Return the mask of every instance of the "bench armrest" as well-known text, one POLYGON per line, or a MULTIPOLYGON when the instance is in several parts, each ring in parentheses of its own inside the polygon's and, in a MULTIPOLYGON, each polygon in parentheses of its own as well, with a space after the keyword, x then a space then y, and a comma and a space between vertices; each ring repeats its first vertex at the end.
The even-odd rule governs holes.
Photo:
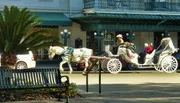
POLYGON ((61 76, 61 82, 64 82, 68 84, 68 87, 70 85, 69 81, 69 77, 67 76, 61 76), (65 82, 63 79, 62 81, 62 78, 66 78, 65 82))

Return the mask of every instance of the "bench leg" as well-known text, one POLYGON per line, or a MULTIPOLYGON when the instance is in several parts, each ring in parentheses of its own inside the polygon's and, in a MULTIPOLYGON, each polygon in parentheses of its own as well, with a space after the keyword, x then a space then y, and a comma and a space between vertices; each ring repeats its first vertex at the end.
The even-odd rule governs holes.
POLYGON ((66 103, 69 103, 69 96, 68 87, 66 87, 66 92, 65 90, 66 94, 66 103))
MULTIPOLYGON (((66 98, 66 103, 69 103, 69 95, 68 88, 67 86, 65 90, 66 98)), ((61 101, 61 96, 60 93, 61 95, 61 91, 58 95, 58 101, 61 101)), ((60 89, 59 89, 60 91, 62 90, 60 89)))
POLYGON ((58 101, 61 101, 60 93, 58 93, 58 101))

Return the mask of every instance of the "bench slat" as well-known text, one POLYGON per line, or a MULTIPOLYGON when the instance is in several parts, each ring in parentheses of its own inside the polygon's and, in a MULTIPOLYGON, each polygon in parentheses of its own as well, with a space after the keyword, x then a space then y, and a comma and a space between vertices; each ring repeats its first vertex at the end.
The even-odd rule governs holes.
MULTIPOLYGON (((16 70, 8 69, 0 69, 0 88, 1 90, 8 89, 24 89, 41 88, 51 88, 49 87, 56 88, 66 88, 64 89, 63 89, 66 94, 66 102, 68 102, 68 94, 67 89, 69 85, 69 78, 66 76, 61 76, 59 68, 38 68, 34 69, 23 69, 19 70, 15 69, 16 70), (67 78, 66 83, 62 82, 61 79, 62 78, 67 78)), ((59 98, 60 100, 60 97, 59 98)))
POLYGON ((61 85, 62 85, 60 78, 61 78, 60 72, 58 68, 45 68, 47 69, 42 68, 40 69, 30 69, 14 70, 0 70, 0 89, 2 88, 6 89, 11 88, 27 88, 31 87, 32 88, 47 87, 52 86, 57 87, 61 85))

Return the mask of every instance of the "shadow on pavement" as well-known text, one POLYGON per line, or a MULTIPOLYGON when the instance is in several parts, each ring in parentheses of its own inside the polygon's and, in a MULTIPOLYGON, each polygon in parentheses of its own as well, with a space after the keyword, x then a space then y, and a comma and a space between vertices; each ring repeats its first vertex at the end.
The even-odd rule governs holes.
MULTIPOLYGON (((86 90, 85 85, 78 85, 78 89, 79 87, 83 96, 85 96, 86 101, 87 101, 86 103, 126 103, 179 103, 180 99, 180 84, 170 84, 164 83, 160 84, 149 83, 145 84, 111 84, 103 84, 102 87, 102 92, 100 95, 98 92, 98 85, 90 85, 89 87, 89 91, 91 92, 82 92, 86 90)), ((75 103, 84 103, 79 101, 75 103)))

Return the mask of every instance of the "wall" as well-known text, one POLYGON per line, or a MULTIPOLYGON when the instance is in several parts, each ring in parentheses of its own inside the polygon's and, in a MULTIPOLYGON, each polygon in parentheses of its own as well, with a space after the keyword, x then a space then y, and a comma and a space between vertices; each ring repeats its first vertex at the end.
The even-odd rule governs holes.
POLYGON ((177 48, 178 46, 178 33, 176 32, 169 32, 170 35, 173 41, 174 46, 177 48))
POLYGON ((73 14, 73 15, 78 13, 81 12, 84 7, 83 2, 83 0, 0 0, 0 11, 2 11, 5 5, 9 6, 14 5, 20 7, 18 8, 22 8, 26 7, 32 11, 43 12, 61 12, 69 14, 73 14))
MULTIPOLYGON (((36 8, 56 8, 56 9, 63 5, 62 3, 61 5, 59 0, 0 0, 1 4, 0 2, 0 7, 4 7, 4 5, 8 5, 9 6, 14 5, 20 7, 36 8)), ((68 0, 64 0, 62 1, 66 1, 68 0)))
POLYGON ((78 11, 81 12, 84 7, 84 3, 83 0, 71 0, 70 5, 71 5, 71 9, 74 11, 78 11))

